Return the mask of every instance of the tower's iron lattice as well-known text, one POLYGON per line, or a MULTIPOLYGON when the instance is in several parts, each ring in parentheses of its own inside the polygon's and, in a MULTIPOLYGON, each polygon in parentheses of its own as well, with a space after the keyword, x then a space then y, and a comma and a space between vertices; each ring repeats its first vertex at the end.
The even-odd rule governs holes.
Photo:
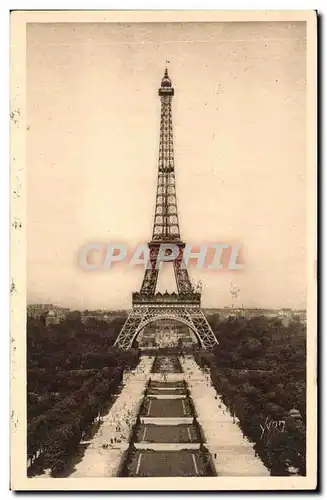
POLYGON ((134 340, 138 334, 145 326, 154 321, 167 318, 181 322, 188 326, 197 336, 203 348, 211 348, 218 343, 207 321, 201 308, 201 293, 195 291, 190 281, 187 269, 183 265, 183 253, 185 246, 181 239, 179 227, 177 205, 175 181, 172 118, 171 104, 174 91, 166 68, 158 93, 161 100, 161 113, 158 175, 155 212, 152 239, 148 244, 150 259, 150 264, 145 272, 140 292, 132 293, 132 300, 133 308, 126 321, 115 343, 117 347, 125 350, 131 348, 134 340), (156 293, 156 288, 159 271, 156 265, 160 244, 174 243, 179 249, 179 256, 171 263, 173 264, 178 293, 156 293))

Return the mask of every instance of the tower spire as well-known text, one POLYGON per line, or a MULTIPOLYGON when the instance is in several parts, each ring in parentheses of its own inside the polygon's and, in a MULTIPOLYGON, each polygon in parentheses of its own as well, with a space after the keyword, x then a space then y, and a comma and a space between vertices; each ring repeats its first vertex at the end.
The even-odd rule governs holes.
POLYGON ((174 94, 174 89, 166 67, 158 92, 161 102, 160 134, 159 145, 158 177, 155 213, 152 240, 158 242, 180 241, 180 236, 177 207, 175 180, 173 137, 172 114, 171 105, 174 94))

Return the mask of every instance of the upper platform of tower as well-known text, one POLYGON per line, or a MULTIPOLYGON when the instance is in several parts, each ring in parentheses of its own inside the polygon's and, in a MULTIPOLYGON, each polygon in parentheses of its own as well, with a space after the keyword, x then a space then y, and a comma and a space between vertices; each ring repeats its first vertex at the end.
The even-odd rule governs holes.
POLYGON ((173 96, 174 94, 174 88, 172 87, 172 83, 170 77, 169 77, 167 68, 166 67, 164 75, 161 81, 161 86, 158 91, 158 93, 160 97, 165 96, 173 96))

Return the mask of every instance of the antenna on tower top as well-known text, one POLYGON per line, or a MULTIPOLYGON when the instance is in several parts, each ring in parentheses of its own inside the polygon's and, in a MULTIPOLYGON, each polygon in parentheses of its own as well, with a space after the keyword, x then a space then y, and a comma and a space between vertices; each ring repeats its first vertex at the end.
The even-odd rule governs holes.
POLYGON ((168 75, 168 71, 167 67, 170 63, 170 61, 168 60, 166 60, 166 64, 165 75, 167 73, 168 75))

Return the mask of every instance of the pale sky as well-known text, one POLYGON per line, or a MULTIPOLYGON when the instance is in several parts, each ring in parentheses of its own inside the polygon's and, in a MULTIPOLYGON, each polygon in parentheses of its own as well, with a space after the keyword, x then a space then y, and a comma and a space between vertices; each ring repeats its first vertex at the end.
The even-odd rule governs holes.
MULTIPOLYGON (((131 270, 121 264, 110 270, 93 272, 79 269, 77 256, 83 244, 91 242, 124 242, 131 246, 151 240, 156 189, 160 114, 160 102, 157 92, 167 62, 175 93, 172 103, 176 181, 180 228, 184 242, 199 244, 206 242, 238 243, 244 245, 245 269, 242 273, 190 270, 191 277, 196 281, 201 279, 204 285, 202 303, 205 308, 231 306, 231 286, 240 287, 238 304, 247 307, 305 307, 306 285, 306 36, 304 23, 231 23, 119 24, 29 24, 27 30, 27 265, 29 302, 49 302, 73 308, 131 308, 131 292, 140 289, 144 271, 141 267, 131 270)), ((167 272, 159 289, 172 290, 167 272)))

